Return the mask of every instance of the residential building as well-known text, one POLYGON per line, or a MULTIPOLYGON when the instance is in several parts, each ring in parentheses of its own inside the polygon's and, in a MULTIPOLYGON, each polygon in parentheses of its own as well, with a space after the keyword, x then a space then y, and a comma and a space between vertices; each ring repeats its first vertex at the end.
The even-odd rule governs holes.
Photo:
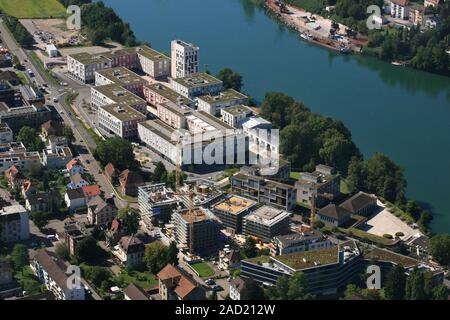
POLYGON ((98 126, 99 130, 108 135, 116 135, 122 138, 132 138, 137 136, 138 132, 138 123, 146 121, 146 116, 135 109, 127 105, 110 104, 110 105, 99 106, 98 111, 98 126))
POLYGON ((258 157, 266 158, 272 153, 279 153, 279 140, 278 136, 271 135, 272 123, 262 118, 258 117, 251 117, 246 121, 242 123, 242 128, 244 132, 249 138, 249 150, 258 157))
POLYGON ((409 18, 409 0, 390 0, 391 16, 395 18, 405 20, 409 18))
POLYGON ((44 249, 39 249, 33 258, 31 263, 31 267, 35 274, 43 284, 45 284, 46 288, 53 293, 58 300, 85 300, 85 291, 84 286, 80 285, 79 286, 73 285, 67 273, 67 266, 53 254, 44 249))
POLYGON ((270 205, 277 208, 288 211, 292 209, 296 204, 296 190, 294 186, 289 184, 267 179, 263 177, 249 175, 239 172, 231 177, 231 183, 232 193, 242 196, 267 205, 270 205))
POLYGON ((219 268, 224 269, 222 270, 228 271, 236 269, 240 267, 240 263, 242 258, 239 250, 224 248, 223 250, 219 251, 219 268))
POLYGON ((318 220, 321 221, 327 225, 338 227, 342 226, 350 220, 351 216, 350 212, 343 208, 335 204, 330 203, 326 206, 322 208, 318 211, 317 216, 318 220))
POLYGON ((255 164, 243 166, 240 168, 240 172, 246 175, 262 177, 271 180, 283 182, 284 181, 289 181, 291 172, 291 166, 290 162, 280 157, 278 160, 278 170, 275 174, 273 171, 269 171, 265 170, 266 164, 255 164))
POLYGON ((7 123, 0 123, 0 142, 1 144, 8 143, 13 141, 13 133, 7 123))
POLYGON ((149 120, 149 121, 138 123, 138 135, 140 140, 147 145, 150 149, 156 153, 164 159, 167 160, 173 164, 176 164, 179 157, 176 142, 172 139, 175 129, 166 124, 160 120, 149 120))
POLYGON ((377 198, 375 195, 366 193, 360 191, 344 202, 339 206, 353 214, 365 216, 370 216, 377 208, 377 198))
POLYGON ((137 53, 139 62, 139 66, 142 71, 154 79, 164 79, 170 76, 170 71, 171 59, 165 55, 147 46, 144 45, 137 48, 137 53))
POLYGON ((265 242, 270 242, 274 236, 287 234, 290 229, 290 213, 276 208, 264 205, 253 212, 244 217, 243 229, 245 236, 253 236, 265 242))
POLYGON ((147 292, 137 285, 130 283, 127 287, 123 289, 124 299, 125 300, 151 300, 147 292))
POLYGON ((0 102, 0 123, 7 123, 8 125, 14 133, 17 133, 22 127, 27 126, 37 129, 39 129, 42 124, 52 119, 52 112, 47 106, 41 105, 36 104, 36 105, 17 107, 10 107, 4 103, 0 102))
POLYGON ((4 172, 6 178, 8 182, 8 185, 12 188, 14 188, 23 184, 23 182, 27 180, 27 178, 23 173, 23 171, 18 168, 14 165, 11 166, 11 167, 4 172))
POLYGON ((22 183, 22 196, 26 199, 31 195, 36 194, 38 191, 37 185, 30 180, 27 180, 22 183))
POLYGON ((209 94, 216 95, 220 93, 223 89, 223 85, 222 81, 206 73, 195 73, 184 77, 169 78, 169 83, 172 89, 179 94, 192 100, 193 100, 197 97, 209 94))
POLYGON ((84 179, 80 173, 76 173, 76 174, 70 176, 70 182, 67 186, 67 188, 71 189, 75 189, 80 188, 84 186, 88 186, 89 184, 89 182, 84 179))
POLYGON ((213 217, 212 213, 208 210, 203 208, 195 208, 192 215, 187 208, 175 211, 172 216, 172 222, 174 229, 175 240, 179 246, 188 249, 190 253, 202 256, 208 256, 216 253, 219 245, 219 227, 217 221, 213 217))
POLYGON ((424 0, 424 7, 433 7, 437 8, 439 6, 440 2, 440 0, 424 0))
POLYGON ((171 43, 171 74, 172 78, 182 78, 199 72, 199 47, 185 42, 180 40, 173 40, 171 43))
POLYGON ((80 174, 84 174, 84 168, 78 158, 75 158, 66 163, 66 170, 68 171, 69 175, 74 175, 78 173, 80 174))
POLYGON ((137 47, 132 47, 130 48, 124 48, 108 53, 104 54, 104 56, 111 60, 111 65, 113 68, 120 67, 126 68, 131 70, 135 69, 139 69, 139 62, 137 53, 138 49, 137 47))
MULTIPOLYGON (((61 121, 49 120, 41 125, 41 133, 43 137, 47 139, 51 136, 62 136, 64 127, 63 123, 61 121)), ((57 137, 60 138, 66 138, 64 137, 57 137)))
POLYGON ((24 171, 28 170, 32 166, 41 166, 41 158, 39 152, 27 152, 25 148, 22 143, 10 142, 12 143, 0 144, 0 173, 6 173, 4 172, 13 166, 15 166, 17 170, 24 171))
POLYGON ((205 300, 205 289, 187 273, 175 266, 168 264, 156 275, 159 281, 159 294, 162 300, 205 300))
POLYGON ((252 114, 253 113, 251 109, 243 105, 236 105, 231 107, 225 108, 220 110, 221 114, 221 120, 230 126, 236 128, 242 128, 242 124, 247 121, 252 114))
POLYGON ((0 81, 0 102, 3 102, 9 105, 11 105, 13 104, 15 99, 14 95, 15 93, 14 89, 9 82, 8 82, 4 80, 0 81))
POLYGON ((119 174, 119 172, 114 166, 112 163, 108 163, 105 167, 104 171, 106 175, 110 182, 113 182, 114 179, 118 178, 119 174))
POLYGON ((27 240, 29 237, 29 218, 27 210, 21 205, 12 205, 10 206, 6 206, 0 209, 0 240, 3 242, 13 242, 27 240))
POLYGON ((307 172, 303 172, 300 174, 300 178, 295 184, 297 191, 296 201, 301 204, 311 206, 312 204, 312 197, 315 196, 316 206, 320 207, 326 204, 331 200, 340 195, 340 175, 331 167, 323 165, 317 165, 315 171, 311 173, 307 172))
MULTIPOLYGON (((72 159, 73 159, 73 155, 69 147, 57 147, 53 150, 48 149, 43 151, 42 158, 42 165, 50 169, 56 169, 65 168, 67 163, 72 159)), ((50 143, 49 147, 51 148, 53 147, 50 143)))
POLYGON ((123 236, 120 240, 116 250, 114 252, 121 262, 121 263, 127 267, 134 267, 138 266, 143 263, 143 259, 145 248, 144 243, 135 236, 123 236))
POLYGON ((233 233, 241 233, 242 231, 243 218, 253 210, 256 206, 256 202, 236 195, 232 195, 216 204, 212 207, 212 211, 216 217, 218 217, 224 227, 229 231, 233 233))
POLYGON ((180 197, 185 207, 189 207, 192 202, 195 207, 200 207, 209 209, 224 198, 224 194, 217 186, 216 188, 215 182, 207 179, 196 179, 194 178, 187 181, 179 188, 181 193, 185 195, 190 194, 190 196, 182 196, 180 197))
POLYGON ((96 71, 95 76, 95 85, 100 86, 114 84, 119 86, 139 96, 143 95, 143 88, 146 83, 144 79, 132 71, 124 67, 115 67, 117 68, 105 69, 96 71))
POLYGON ((45 212, 51 210, 49 209, 55 208, 59 209, 61 204, 59 192, 56 190, 51 190, 47 192, 42 192, 30 195, 26 198, 25 202, 25 206, 28 211, 32 212, 41 211, 45 212))
POLYGON ((160 104, 158 104, 157 109, 157 117, 163 122, 167 124, 176 129, 185 128, 187 123, 185 118, 190 115, 193 111, 190 107, 180 106, 170 101, 160 104))
MULTIPOLYGON (((54 152, 58 149, 62 149, 68 147, 68 141, 66 137, 64 136, 48 136, 47 139, 48 143, 47 150, 54 152)), ((65 163, 66 164, 69 160, 65 163)))
POLYGON ((129 169, 123 170, 119 176, 119 181, 121 189, 121 192, 125 195, 133 196, 137 196, 138 194, 138 189, 139 187, 144 185, 145 184, 143 179, 141 175, 137 172, 131 171, 129 169))
POLYGON ((105 200, 99 196, 97 196, 90 200, 87 204, 88 209, 87 218, 90 224, 99 226, 104 225, 109 225, 113 221, 117 214, 117 208, 114 203, 113 199, 111 198, 105 200))
POLYGON ((79 208, 86 206, 86 200, 82 189, 80 188, 76 188, 78 189, 68 189, 65 194, 64 197, 65 203, 70 212, 72 212, 79 208))
POLYGON ((138 188, 138 201, 142 219, 147 225, 151 225, 153 219, 167 223, 170 221, 173 210, 177 208, 181 201, 171 188, 167 187, 165 183, 159 183, 161 184, 145 185, 138 188))
POLYGON ((268 285, 275 285, 277 280, 281 276, 290 276, 296 272, 302 272, 308 285, 310 292, 319 296, 324 295, 336 294, 338 290, 346 286, 352 279, 363 271, 364 266, 361 253, 357 245, 354 241, 348 241, 338 246, 334 246, 319 250, 299 252, 272 257, 264 256, 241 261, 241 277, 245 278, 249 278, 268 285))
POLYGON ((151 106, 152 113, 156 115, 158 105, 168 102, 171 102, 179 106, 183 107, 187 107, 194 108, 194 101, 181 95, 169 87, 159 83, 155 83, 153 84, 144 86, 143 90, 145 99, 151 106))
POLYGON ((312 231, 296 233, 290 233, 285 235, 275 236, 272 242, 271 255, 282 255, 297 252, 310 251, 324 249, 332 246, 331 241, 326 237, 318 230, 312 230, 312 231))
POLYGON ((95 72, 100 70, 112 68, 112 60, 104 54, 99 54, 95 55, 85 52, 69 55, 67 57, 67 70, 70 75, 77 80, 86 83, 90 83, 94 82, 95 78, 95 72))
POLYGON ((411 6, 409 12, 409 21, 416 26, 421 25, 419 26, 424 26, 424 19, 425 7, 421 5, 416 5, 418 4, 411 6))
POLYGON ((248 103, 248 97, 245 95, 233 89, 226 89, 214 95, 209 94, 203 95, 197 97, 197 109, 200 111, 204 111, 210 114, 215 115, 219 115, 221 110, 230 107, 238 105, 244 105, 248 103))
POLYGON ((85 198, 85 202, 87 205, 90 201, 96 197, 101 195, 101 191, 99 186, 97 185, 86 185, 88 186, 83 186, 81 187, 83 194, 85 198))
POLYGON ((20 87, 19 85, 19 90, 23 99, 27 104, 31 105, 37 103, 45 103, 45 97, 40 90, 39 90, 35 87, 28 85, 21 85, 20 87))
POLYGON ((4 70, 0 71, 0 83, 6 82, 11 86, 16 86, 20 85, 21 82, 19 77, 18 77, 16 72, 8 70, 4 70))
POLYGON ((229 295, 231 300, 236 300, 238 301, 244 298, 247 287, 248 280, 239 276, 230 281, 230 291, 229 295))
POLYGON ((105 85, 91 88, 91 103, 94 107, 98 108, 102 106, 111 105, 117 104, 122 106, 126 105, 131 107, 143 114, 146 114, 147 110, 147 105, 146 101, 141 98, 133 93, 118 85, 114 84, 108 84, 110 85, 105 85))
POLYGON ((68 250, 70 255, 72 256, 76 255, 77 249, 79 242, 86 238, 89 234, 85 227, 79 222, 67 219, 64 223, 64 233, 63 231, 64 242, 68 250))

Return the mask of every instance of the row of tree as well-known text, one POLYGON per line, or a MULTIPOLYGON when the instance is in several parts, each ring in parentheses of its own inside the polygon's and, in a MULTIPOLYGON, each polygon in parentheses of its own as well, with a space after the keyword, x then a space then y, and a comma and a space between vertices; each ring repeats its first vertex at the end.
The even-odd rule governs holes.
POLYGON ((8 28, 11 32, 16 40, 20 45, 24 47, 28 47, 32 45, 34 41, 33 37, 28 31, 20 22, 17 18, 9 16, 5 19, 6 24, 8 28))

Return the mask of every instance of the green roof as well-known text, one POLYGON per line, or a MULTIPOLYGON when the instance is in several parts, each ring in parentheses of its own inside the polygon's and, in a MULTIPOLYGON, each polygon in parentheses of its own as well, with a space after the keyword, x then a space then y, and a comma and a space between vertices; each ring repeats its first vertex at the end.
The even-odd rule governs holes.
MULTIPOLYGON (((148 120, 150 121, 141 122, 140 125, 151 131, 165 140, 169 142, 171 142, 171 136, 175 129, 167 125, 160 120, 148 120)), ((175 144, 175 142, 172 143, 175 144)))
POLYGON ((148 59, 155 62, 158 61, 170 60, 170 58, 162 53, 159 52, 147 46, 143 45, 144 46, 139 46, 137 49, 138 54, 139 54, 148 59))
POLYGON ((107 57, 107 54, 98 54, 94 55, 84 52, 80 52, 82 53, 78 53, 69 55, 69 56, 83 64, 86 65, 90 64, 108 62, 112 60, 107 57))
POLYGON ((105 69, 97 71, 96 72, 105 77, 114 83, 119 85, 123 85, 136 84, 143 83, 144 81, 140 76, 128 69, 123 67, 117 67, 115 68, 105 69))
POLYGON ((206 73, 197 73, 186 77, 178 78, 174 79, 173 77, 172 80, 173 81, 188 88, 192 88, 205 86, 222 84, 222 81, 206 73))
POLYGON ((418 265, 420 262, 415 259, 411 258, 407 256, 401 255, 391 251, 378 248, 373 248, 363 255, 366 260, 374 260, 379 261, 390 262, 399 265, 401 265, 406 268, 412 267, 418 265))
POLYGON ((99 107, 112 115, 118 119, 122 121, 129 121, 139 119, 146 119, 146 116, 133 108, 127 105, 110 104, 110 105, 101 106, 99 107))
POLYGON ((180 102, 183 104, 189 105, 194 104, 192 100, 181 95, 172 89, 168 87, 158 83, 153 84, 145 86, 152 91, 162 96, 166 99, 173 102, 178 104, 180 102))
POLYGON ((207 102, 208 104, 221 103, 229 101, 246 99, 249 98, 245 95, 233 89, 227 89, 216 95, 209 95, 211 94, 199 96, 198 99, 207 102))
POLYGON ((115 103, 131 105, 142 104, 146 104, 145 100, 142 99, 136 95, 122 87, 118 85, 114 84, 108 84, 110 85, 99 86, 92 88, 114 101, 115 103))
POLYGON ((252 110, 246 106, 242 105, 235 105, 235 106, 224 108, 223 111, 228 113, 234 116, 237 116, 243 114, 247 114, 252 112, 252 110))

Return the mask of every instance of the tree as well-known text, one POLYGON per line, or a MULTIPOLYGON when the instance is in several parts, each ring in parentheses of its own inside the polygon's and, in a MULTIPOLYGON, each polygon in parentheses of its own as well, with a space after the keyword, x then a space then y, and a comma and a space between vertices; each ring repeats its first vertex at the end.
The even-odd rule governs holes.
POLYGON ((244 255, 248 258, 252 258, 257 256, 258 252, 257 248, 256 247, 256 241, 255 239, 251 237, 247 237, 245 243, 243 247, 243 251, 244 255))
POLYGON ((70 253, 66 245, 62 243, 58 243, 55 248, 55 252, 58 257, 63 260, 68 261, 70 258, 70 253))
POLYGON ((448 290, 446 286, 442 284, 439 284, 441 285, 436 286, 433 291, 433 300, 447 300, 449 295, 448 290))
POLYGON ((105 31, 97 29, 98 30, 91 30, 88 34, 88 39, 91 41, 92 45, 102 45, 105 40, 106 40, 107 36, 105 31))
POLYGON ((23 244, 15 244, 11 253, 11 260, 14 270, 19 271, 29 264, 29 258, 28 251, 27 247, 23 244))
POLYGON ((139 212, 135 209, 128 206, 119 211, 117 217, 119 219, 122 221, 126 234, 131 235, 136 234, 139 228, 140 215, 139 212))
POLYGON ((168 248, 163 245, 159 242, 154 242, 146 246, 144 256, 144 260, 149 270, 154 274, 158 273, 162 268, 167 265, 168 248))
POLYGON ((81 240, 78 244, 75 251, 75 255, 79 262, 90 262, 94 261, 103 255, 103 251, 101 249, 97 244, 96 240, 91 236, 87 236, 87 237, 81 240))
POLYGON ((448 234, 439 234, 430 239, 429 245, 430 251, 430 252, 434 259, 440 263, 444 265, 449 265, 450 263, 450 235, 448 234))
POLYGON ((155 166, 155 169, 153 173, 153 181, 159 183, 162 181, 162 178, 165 172, 167 175, 167 171, 164 165, 161 161, 158 161, 155 166))
POLYGON ((119 137, 113 137, 99 142, 95 151, 95 156, 102 164, 104 166, 110 162, 119 170, 123 170, 127 169, 134 170, 138 168, 138 165, 134 158, 133 147, 130 141, 123 139, 119 137))
POLYGON ((309 292, 307 283, 304 274, 301 272, 296 272, 289 278, 288 291, 288 299, 291 300, 311 300, 313 297, 309 292))
POLYGON ((240 74, 233 72, 233 70, 229 68, 225 68, 221 70, 220 70, 217 76, 217 78, 221 80, 223 83, 224 88, 227 89, 231 88, 237 91, 240 91, 242 87, 242 77, 240 74))
POLYGON ((178 255, 179 251, 176 245, 176 242, 172 241, 169 246, 167 254, 167 263, 169 263, 176 266, 177 264, 178 266, 178 255))
POLYGON ((37 211, 35 212, 31 212, 31 218, 35 225, 41 230, 47 225, 50 219, 49 214, 46 212, 41 211, 37 211))
POLYGON ((240 299, 243 300, 264 300, 266 299, 264 291, 262 287, 255 281, 251 279, 246 279, 245 282, 245 288, 241 294, 240 299))
POLYGON ((401 300, 405 298, 406 277, 404 268, 400 265, 397 265, 387 274, 385 288, 384 286, 385 297, 389 300, 401 300))
POLYGON ((269 288, 268 293, 270 299, 273 300, 288 300, 289 280, 289 278, 285 275, 281 275, 283 276, 278 277, 276 285, 269 288))
POLYGON ((107 283, 111 279, 112 275, 111 271, 107 268, 98 266, 88 266, 83 268, 82 268, 84 275, 84 277, 97 287, 99 288, 102 287, 102 283, 106 281, 107 283))
POLYGON ((30 151, 40 151, 45 148, 45 146, 44 142, 40 139, 38 134, 36 130, 35 129, 30 127, 25 126, 21 128, 16 137, 17 141, 22 142, 24 145, 30 151))
POLYGON ((425 280, 424 273, 418 269, 414 269, 413 271, 407 279, 406 284, 406 290, 405 298, 408 300, 424 300, 427 298, 425 290, 425 280))
POLYGON ((67 140, 69 144, 72 143, 75 139, 73 132, 71 128, 66 126, 66 127, 63 128, 63 132, 62 133, 63 135, 67 140))

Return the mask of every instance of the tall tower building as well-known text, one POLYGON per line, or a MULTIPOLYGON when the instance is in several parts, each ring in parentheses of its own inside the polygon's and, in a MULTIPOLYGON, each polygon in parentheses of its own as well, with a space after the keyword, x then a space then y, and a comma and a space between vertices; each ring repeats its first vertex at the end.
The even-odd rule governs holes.
POLYGON ((171 43, 171 74, 172 78, 180 78, 188 76, 199 72, 199 47, 185 42, 180 40, 173 40, 171 43))

